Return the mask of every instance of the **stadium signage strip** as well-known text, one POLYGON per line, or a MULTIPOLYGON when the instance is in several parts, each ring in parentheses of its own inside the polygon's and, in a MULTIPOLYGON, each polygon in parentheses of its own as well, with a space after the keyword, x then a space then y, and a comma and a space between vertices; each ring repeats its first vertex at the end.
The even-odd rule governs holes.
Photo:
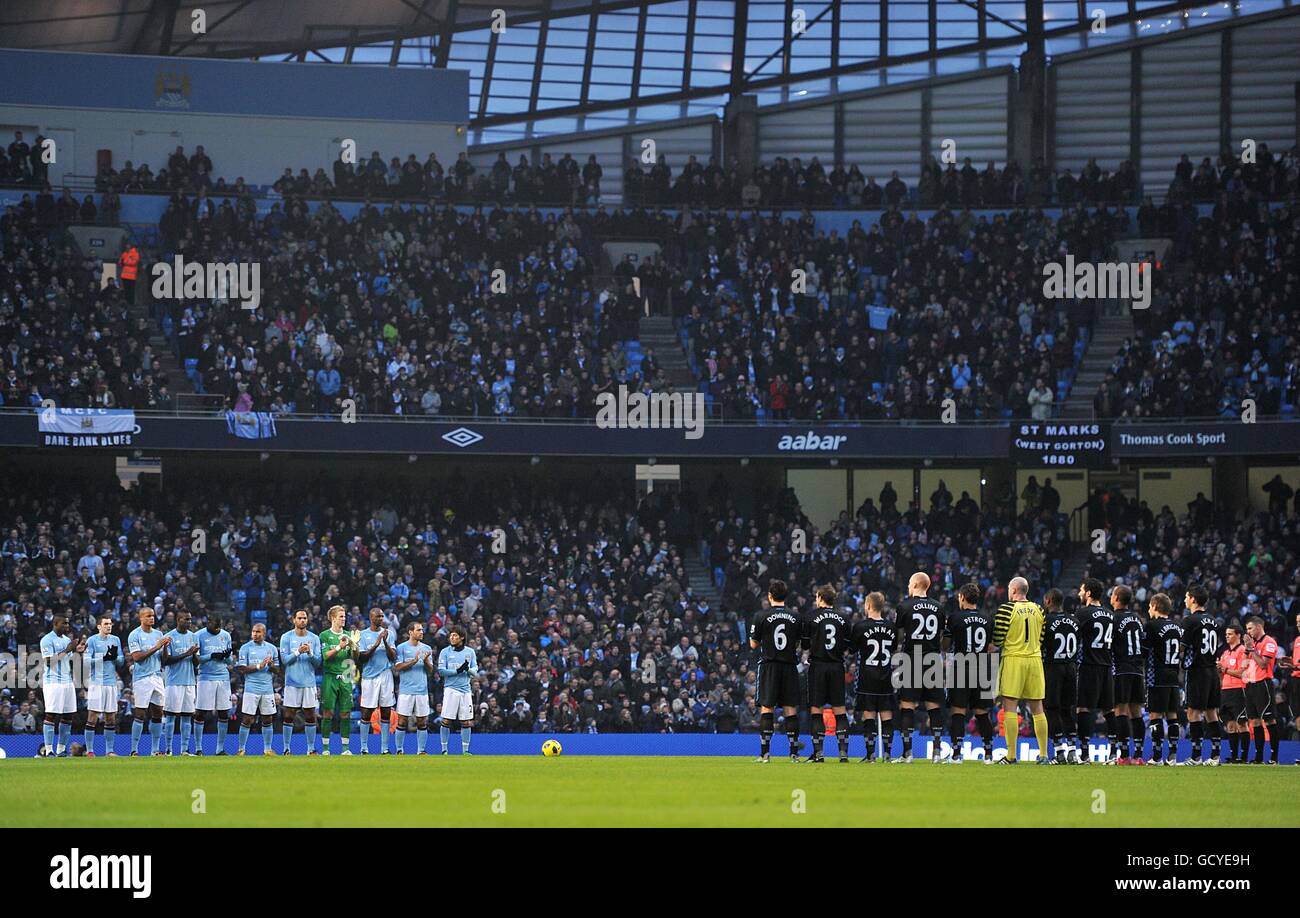
POLYGON ((113 418, 111 431, 97 413, 57 412, 57 421, 40 422, 37 413, 0 412, 0 446, 28 447, 396 454, 589 456, 814 459, 925 459, 967 461, 1010 460, 1023 466, 1058 467, 1088 467, 1106 463, 1110 458, 1191 458, 1212 455, 1300 455, 1300 422, 1246 424, 1232 421, 1107 424, 1059 422, 1016 422, 983 425, 943 424, 818 424, 742 425, 706 424, 699 440, 686 439, 679 430, 599 428, 590 423, 466 422, 387 421, 358 419, 357 423, 280 417, 258 438, 232 435, 225 415, 180 418, 131 414, 129 428, 125 418, 113 418))

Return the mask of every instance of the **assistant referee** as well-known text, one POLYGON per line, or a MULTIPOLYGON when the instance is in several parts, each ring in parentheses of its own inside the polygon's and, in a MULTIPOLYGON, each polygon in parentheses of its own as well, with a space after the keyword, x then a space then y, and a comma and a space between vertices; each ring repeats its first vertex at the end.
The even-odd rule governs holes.
POLYGON ((1043 610, 1038 604, 1027 600, 1028 582, 1024 577, 1015 577, 1008 584, 1008 600, 999 607, 994 621, 993 642, 1000 650, 998 689, 1004 714, 1004 733, 1007 744, 1007 755, 1000 763, 1015 764, 1019 722, 1018 706, 1021 699, 1027 702, 1033 715, 1034 729, 1039 749, 1039 764, 1048 764, 1048 722, 1043 709, 1045 682, 1041 646, 1045 618, 1043 610))

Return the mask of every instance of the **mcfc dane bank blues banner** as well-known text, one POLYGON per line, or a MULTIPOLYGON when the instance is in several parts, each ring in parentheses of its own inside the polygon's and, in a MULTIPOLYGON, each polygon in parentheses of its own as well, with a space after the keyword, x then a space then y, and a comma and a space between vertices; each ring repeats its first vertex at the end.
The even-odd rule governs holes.
POLYGON ((1010 442, 1010 457, 1018 466, 1052 468, 1081 468, 1100 467, 1109 463, 1110 425, 1097 422, 1083 423, 1047 420, 1043 421, 1021 421, 1012 423, 1010 442))
POLYGON ((93 448, 131 446, 135 435, 141 432, 133 410, 119 409, 43 408, 37 410, 39 445, 50 447, 93 448))

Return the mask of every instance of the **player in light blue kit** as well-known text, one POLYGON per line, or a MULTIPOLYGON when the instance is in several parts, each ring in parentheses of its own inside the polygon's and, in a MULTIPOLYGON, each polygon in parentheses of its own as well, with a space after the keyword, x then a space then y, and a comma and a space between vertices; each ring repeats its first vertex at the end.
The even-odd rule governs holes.
POLYGON ((370 627, 359 635, 357 660, 362 665, 360 702, 362 737, 361 754, 369 754, 368 732, 370 720, 376 707, 380 709, 381 754, 388 754, 390 750, 390 717, 395 700, 392 665, 397 658, 392 637, 384 623, 382 610, 376 607, 369 610, 370 627))
POLYGON ((63 755, 68 748, 73 720, 77 707, 71 657, 75 654, 85 652, 85 641, 76 641, 70 633, 67 618, 59 614, 52 620, 52 630, 41 639, 40 644, 43 666, 42 690, 45 708, 43 723, 43 733, 46 747, 50 756, 63 755), (54 745, 57 730, 58 746, 54 745))
POLYGON ((179 720, 181 754, 191 756, 189 748, 193 717, 196 704, 196 659, 200 649, 197 634, 190 629, 191 613, 179 610, 176 615, 176 627, 167 634, 172 643, 163 651, 164 705, 165 719, 163 733, 164 755, 173 755, 173 740, 179 720))
POLYGON ((105 741, 105 751, 108 756, 114 756, 119 695, 117 668, 125 663, 120 639, 112 633, 113 619, 108 613, 102 613, 97 620, 97 632, 86 641, 86 659, 88 663, 87 685, 87 715, 84 738, 86 756, 95 756, 95 734, 102 734, 105 741))
POLYGON ((241 646, 238 657, 238 670, 244 677, 244 687, 241 706, 242 719, 239 734, 239 746, 237 755, 244 756, 247 740, 255 719, 260 718, 264 756, 276 756, 272 746, 273 730, 273 720, 276 709, 272 674, 279 669, 279 656, 275 647, 266 640, 266 626, 258 622, 252 629, 252 639, 241 646))
POLYGON ((423 642, 423 625, 414 621, 409 627, 409 639, 396 648, 396 661, 392 669, 399 677, 397 707, 399 718, 399 726, 396 735, 397 745, 396 754, 403 754, 406 730, 413 727, 417 733, 417 755, 425 755, 427 740, 427 720, 430 709, 428 696, 429 678, 433 671, 433 649, 423 642))
POLYGON ((210 719, 216 719, 216 756, 226 755, 225 746, 228 729, 231 704, 230 677, 232 642, 230 634, 222 628, 220 614, 210 611, 207 621, 207 627, 199 632, 198 677, 196 712, 198 722, 196 755, 203 755, 203 740, 204 726, 210 719))
POLYGON ((440 738, 443 756, 447 754, 451 722, 460 722, 462 754, 470 755, 470 740, 474 709, 471 680, 479 674, 476 652, 466 645, 466 632, 462 626, 456 625, 450 629, 449 636, 450 645, 443 648, 438 657, 438 674, 442 677, 444 686, 441 716, 440 738))
POLYGON ((299 609, 294 615, 294 629, 282 635, 279 651, 284 668, 284 698, 282 724, 283 754, 289 755, 294 722, 299 711, 303 714, 308 756, 315 755, 316 723, 318 702, 316 674, 322 663, 322 651, 319 637, 308 630, 308 612, 299 609))
POLYGON ((133 664, 132 679, 134 714, 130 755, 136 756, 146 721, 148 721, 154 755, 163 755, 161 744, 163 705, 165 698, 162 670, 163 651, 170 645, 171 639, 154 628, 156 617, 155 609, 145 604, 138 613, 140 625, 128 635, 127 647, 133 664))

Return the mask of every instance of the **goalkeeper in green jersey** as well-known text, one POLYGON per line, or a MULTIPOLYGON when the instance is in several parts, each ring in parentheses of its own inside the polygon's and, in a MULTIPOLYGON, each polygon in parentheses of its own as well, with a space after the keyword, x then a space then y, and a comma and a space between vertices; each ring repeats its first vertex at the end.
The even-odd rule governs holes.
POLYGON ((322 738, 322 755, 331 755, 332 727, 337 724, 346 731, 348 748, 341 754, 352 755, 356 749, 357 737, 351 730, 351 716, 353 705, 353 683, 350 674, 356 669, 352 658, 356 649, 350 636, 344 629, 346 610, 341 604, 329 608, 329 628, 321 632, 322 676, 320 706, 323 721, 322 738))
POLYGON ((997 693, 1001 698, 1008 755, 1000 763, 1015 764, 1017 755, 1019 701, 1026 701, 1032 715, 1035 735, 1038 743, 1039 764, 1050 764, 1048 757, 1048 728, 1043 706, 1045 683, 1041 646, 1045 617, 1041 607, 1027 599, 1028 583, 1025 578, 1016 576, 1008 583, 1008 600, 999 607, 994 619, 993 642, 1001 651, 997 693))

